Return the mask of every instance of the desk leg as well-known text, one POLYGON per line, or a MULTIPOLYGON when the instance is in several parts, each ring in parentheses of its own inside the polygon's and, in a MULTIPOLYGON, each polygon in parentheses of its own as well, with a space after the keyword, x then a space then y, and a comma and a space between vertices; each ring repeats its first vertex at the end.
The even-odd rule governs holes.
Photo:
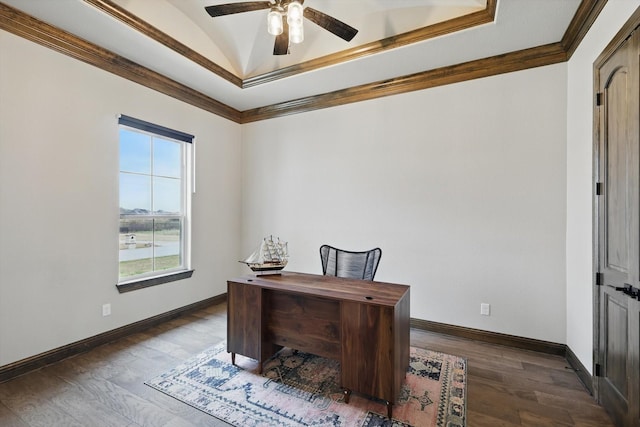
POLYGON ((386 401, 387 411, 387 415, 390 420, 392 417, 392 403, 388 401, 386 401))
POLYGON ((231 357, 232 365, 235 365, 235 358, 236 354, 235 352, 231 352, 231 357))
POLYGON ((343 390, 344 396, 344 400, 347 405, 349 402, 350 397, 351 393, 351 390, 347 389, 345 389, 343 390))

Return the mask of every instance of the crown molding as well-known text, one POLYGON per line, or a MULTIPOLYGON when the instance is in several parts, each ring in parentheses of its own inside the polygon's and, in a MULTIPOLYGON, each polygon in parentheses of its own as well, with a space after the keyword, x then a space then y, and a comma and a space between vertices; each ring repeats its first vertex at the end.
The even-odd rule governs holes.
POLYGON ((447 34, 467 29, 494 21, 496 12, 497 0, 487 0, 487 5, 483 10, 373 42, 297 64, 254 76, 243 78, 228 71, 207 58, 171 37, 137 16, 116 4, 111 0, 83 0, 88 4, 95 7, 127 25, 144 35, 162 44, 233 84, 242 88, 252 87, 348 61, 382 52, 447 34))
POLYGON ((244 79, 242 87, 246 88, 270 82, 302 73, 315 70, 364 57, 444 35, 492 22, 495 18, 497 0, 487 0, 487 6, 483 10, 414 30, 359 46, 294 65, 244 79))
POLYGON ((636 28, 640 26, 640 7, 635 10, 635 11, 629 18, 627 21, 596 59, 594 62, 594 69, 602 66, 614 53, 630 36, 630 35, 636 28))
POLYGON ((566 61, 566 53, 559 42, 547 45, 454 65, 387 80, 362 85, 333 92, 294 100, 259 108, 242 111, 241 124, 326 108, 424 89, 436 87, 499 74, 517 71, 566 61))
POLYGON ((83 0, 87 3, 101 10, 116 19, 131 27, 135 30, 173 50, 186 58, 238 87, 242 87, 243 83, 242 79, 185 45, 160 30, 123 8, 109 0, 83 0))
POLYGON ((561 41, 563 47, 567 53, 567 60, 569 60, 600 13, 606 4, 608 0, 582 0, 580 5, 577 11, 569 25, 561 41))
POLYGON ((0 3, 0 29, 4 30, 63 54, 79 60, 155 90, 172 97, 238 123, 242 115, 239 111, 180 83, 76 36, 28 15, 3 3, 0 3))
MULTIPOLYGON (((244 111, 240 111, 145 67, 60 29, 52 26, 0 2, 0 28, 19 36, 152 89, 240 124, 264 120, 419 90, 567 61, 604 7, 608 0, 582 0, 580 5, 561 41, 556 43, 513 52, 400 77, 371 83, 328 93, 293 100, 244 111)), ((441 27, 431 28, 431 37, 456 30, 455 25, 467 25, 462 21, 452 24, 450 20, 441 27)), ((497 0, 488 0, 485 15, 494 18, 497 0)), ((125 13, 122 19, 131 19, 131 25, 141 25, 151 31, 142 21, 136 21, 125 13)), ((84 0, 92 4, 97 3, 105 5, 112 2, 104 0, 84 0)), ((411 36, 401 34, 402 38, 398 43, 410 43, 411 36)), ((290 70, 282 69, 275 72, 288 73, 305 72, 302 70, 290 70)), ((121 9, 114 6, 109 13, 121 14, 121 9)), ((159 39, 163 33, 156 29, 159 39)), ((253 82, 243 82, 242 87, 253 82)), ((196 61, 207 60, 203 56, 196 61)), ((262 78, 283 78, 272 76, 262 78)), ((165 43, 173 43, 165 39, 165 43)), ((332 61, 340 58, 328 59, 332 61)))
POLYGON ((424 89, 461 82, 469 80, 568 61, 570 57, 582 40, 608 0, 582 0, 560 42, 481 59, 406 76, 372 83, 324 94, 303 98, 243 111, 241 123, 247 123, 326 108, 424 89))

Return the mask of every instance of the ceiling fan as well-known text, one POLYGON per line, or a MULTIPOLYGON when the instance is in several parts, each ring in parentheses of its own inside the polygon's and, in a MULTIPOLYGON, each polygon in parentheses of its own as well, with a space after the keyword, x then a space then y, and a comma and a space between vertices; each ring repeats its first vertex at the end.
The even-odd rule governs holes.
POLYGON ((309 7, 303 8, 304 0, 272 0, 270 1, 255 1, 232 3, 208 6, 204 8, 211 17, 215 17, 258 10, 269 9, 267 20, 269 33, 276 36, 273 55, 285 55, 289 53, 289 43, 300 43, 304 40, 303 17, 346 41, 351 41, 356 34, 358 30, 341 21, 315 9, 309 7))

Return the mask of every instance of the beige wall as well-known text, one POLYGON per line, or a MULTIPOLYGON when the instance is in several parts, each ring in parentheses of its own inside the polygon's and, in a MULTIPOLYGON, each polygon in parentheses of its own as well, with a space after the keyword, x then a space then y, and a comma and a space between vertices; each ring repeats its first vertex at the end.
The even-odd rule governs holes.
POLYGON ((227 278, 238 273, 241 179, 240 171, 240 126, 228 121, 0 30, 0 366, 225 292, 227 278), (120 295, 115 286, 118 277, 118 153, 117 112, 197 135, 197 192, 193 197, 193 278, 120 295), (111 302, 112 316, 102 317, 101 306, 111 302))
POLYGON ((319 246, 326 242, 345 249, 359 250, 380 246, 383 252, 377 280, 411 284, 411 317, 555 342, 565 343, 565 297, 566 63, 245 125, 243 129, 243 247, 246 252, 264 235, 276 234, 290 242, 290 270, 320 273, 319 246), (491 317, 480 316, 480 303, 491 303, 491 317))

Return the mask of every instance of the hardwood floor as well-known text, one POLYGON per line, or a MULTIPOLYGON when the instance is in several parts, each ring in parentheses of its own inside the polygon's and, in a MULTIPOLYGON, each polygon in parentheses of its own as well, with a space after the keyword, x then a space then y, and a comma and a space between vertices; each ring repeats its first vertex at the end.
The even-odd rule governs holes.
POLYGON ((559 426, 612 427, 612 422, 603 408, 596 403, 563 357, 508 347, 411 329, 411 345, 462 356, 467 359, 468 378, 467 393, 467 427, 559 426))
MULTIPOLYGON (((0 384, 0 427, 124 427, 147 426, 155 427, 204 426, 226 426, 229 425, 148 387, 142 382, 173 367, 226 337, 226 304, 219 304, 103 346, 0 384)), ((467 427, 556 426, 613 426, 605 411, 597 405, 562 357, 516 349, 412 329, 411 345, 466 357, 468 361, 467 427)))

